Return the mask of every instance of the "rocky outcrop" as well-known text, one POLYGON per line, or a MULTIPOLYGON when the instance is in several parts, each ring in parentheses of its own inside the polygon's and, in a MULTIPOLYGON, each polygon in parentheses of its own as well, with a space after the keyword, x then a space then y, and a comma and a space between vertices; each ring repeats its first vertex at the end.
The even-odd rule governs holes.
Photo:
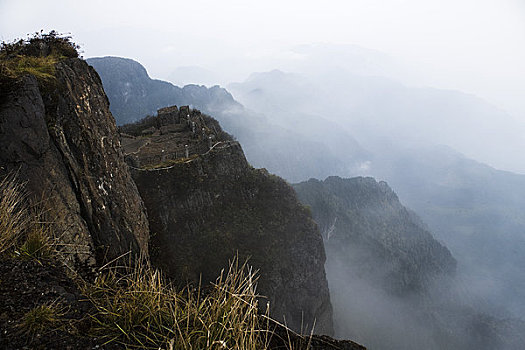
POLYGON ((26 75, 15 82, 10 90, 2 91, 0 110, 0 165, 2 173, 17 172, 20 179, 27 182, 27 188, 34 202, 42 199, 49 216, 53 220, 54 228, 66 257, 71 261, 92 264, 117 257, 129 251, 146 253, 149 235, 148 224, 142 201, 125 164, 115 123, 109 109, 109 104, 96 71, 80 59, 73 58, 60 61, 55 67, 55 77, 50 81, 37 81, 34 76, 26 75))
POLYGON ((450 303, 454 296, 447 291, 453 288, 452 279, 457 264, 448 249, 434 239, 415 216, 400 203, 398 197, 386 183, 363 177, 348 179, 330 177, 323 181, 312 180, 294 185, 300 200, 311 208, 314 219, 318 224, 323 235, 327 254, 326 270, 334 309, 334 319, 337 336, 354 339, 374 349, 416 349, 465 348, 471 338, 465 335, 468 331, 468 326, 450 315, 459 304, 450 303))
MULTIPOLYGON (((239 144, 222 132, 214 120, 195 111, 182 112, 182 108, 170 129, 160 121, 152 118, 142 126, 149 134, 138 138, 123 135, 123 142, 132 170, 132 174, 147 208, 152 235, 151 248, 152 261, 178 281, 212 282, 235 253, 243 260, 249 257, 249 262, 259 273, 258 291, 269 300, 271 315, 294 329, 308 331, 315 324, 315 333, 332 333, 332 311, 324 269, 325 255, 321 236, 307 209, 299 203, 292 188, 283 180, 262 169, 254 169, 248 163, 239 144), (165 158, 154 158, 154 154, 165 158), (214 144, 209 143, 211 136, 214 144)), ((121 130, 144 135, 136 125, 121 130)))
POLYGON ((400 203, 398 197, 386 183, 372 178, 359 177, 350 179, 344 179, 337 177, 329 177, 324 181, 312 180, 294 185, 300 199, 305 204, 311 206, 314 218, 319 225, 323 234, 328 254, 335 258, 344 260, 344 264, 353 269, 359 265, 362 275, 366 270, 366 278, 378 284, 390 293, 401 295, 424 292, 434 279, 440 276, 453 276, 457 263, 447 248, 437 241, 433 237, 421 224, 417 217, 400 203))

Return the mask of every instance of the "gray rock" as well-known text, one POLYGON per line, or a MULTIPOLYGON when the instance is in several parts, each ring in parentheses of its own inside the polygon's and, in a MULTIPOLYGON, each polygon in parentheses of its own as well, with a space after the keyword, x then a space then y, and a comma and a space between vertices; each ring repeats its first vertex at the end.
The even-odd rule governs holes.
POLYGON ((21 181, 25 181, 31 198, 35 201, 45 198, 44 203, 68 260, 91 264, 115 258, 129 251, 147 253, 149 233, 147 220, 142 201, 125 164, 114 120, 109 110, 109 105, 98 74, 81 59, 67 59, 56 64, 56 80, 41 84, 32 76, 25 76, 1 99, 0 114, 0 165, 2 173, 17 172, 21 181))

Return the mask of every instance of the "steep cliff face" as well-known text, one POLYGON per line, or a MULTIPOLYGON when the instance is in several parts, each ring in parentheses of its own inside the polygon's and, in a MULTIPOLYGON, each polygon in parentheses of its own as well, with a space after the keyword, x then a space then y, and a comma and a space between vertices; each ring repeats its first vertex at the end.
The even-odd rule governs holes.
POLYGON ((28 191, 34 200, 45 198, 44 203, 53 222, 64 253, 70 260, 89 264, 114 258, 131 250, 135 252, 147 252, 149 232, 147 220, 142 201, 129 173, 122 153, 115 123, 109 109, 109 104, 96 71, 78 58, 69 58, 55 64, 53 78, 45 81, 38 81, 33 75, 26 75, 13 82, 9 90, 2 90, 0 110, 0 168, 2 173, 18 172, 20 179, 27 182, 28 191))
POLYGON ((378 182, 372 178, 362 178, 342 179, 338 177, 330 177, 323 181, 311 180, 294 186, 302 202, 312 207, 314 218, 320 227, 325 239, 326 249, 333 258, 344 260, 343 264, 353 269, 358 265, 367 278, 380 284, 382 288, 391 293, 402 295, 408 293, 424 291, 431 281, 439 276, 453 275, 457 264, 448 249, 434 239, 430 233, 417 222, 415 215, 402 206, 396 195, 385 182, 378 182))
POLYGON ((408 349, 434 349, 461 344, 458 348, 463 348, 462 335, 463 329, 452 336, 445 334, 449 328, 437 323, 449 321, 450 310, 441 314, 435 312, 442 301, 438 294, 446 292, 455 270, 456 263, 448 249, 435 240, 414 215, 401 205, 395 193, 383 182, 378 182, 372 178, 360 178, 344 179, 331 176, 324 181, 312 180, 294 185, 300 200, 311 207, 314 219, 319 225, 324 238, 327 255, 326 269, 335 312, 334 317, 335 326, 338 336, 354 338, 372 348, 383 349, 399 348, 408 349))
POLYGON ((378 182, 372 178, 359 178, 346 179, 331 177, 323 181, 312 180, 294 185, 300 200, 311 207, 315 221, 319 224, 325 243, 327 258, 326 269, 334 310, 334 319, 336 334, 341 337, 350 337, 374 349, 506 349, 521 349, 523 342, 524 322, 512 319, 503 319, 482 313, 465 290, 463 283, 455 278, 456 261, 446 247, 437 242, 420 219, 400 203, 397 196, 385 182, 378 182))
POLYGON ((260 272, 258 291, 269 299, 271 315, 295 329, 312 327, 315 319, 315 333, 332 333, 332 311, 324 269, 325 255, 321 236, 308 211, 298 202, 293 190, 285 181, 262 170, 253 168, 247 163, 240 145, 225 134, 214 120, 195 111, 175 111, 174 123, 159 121, 164 117, 152 118, 142 131, 134 127, 126 127, 122 130, 144 135, 140 137, 124 136, 123 144, 132 168, 132 174, 147 207, 152 235, 151 249, 153 262, 159 265, 172 276, 182 280, 198 281, 201 275, 203 282, 213 281, 234 254, 239 254, 241 259, 249 258, 249 263, 260 272))

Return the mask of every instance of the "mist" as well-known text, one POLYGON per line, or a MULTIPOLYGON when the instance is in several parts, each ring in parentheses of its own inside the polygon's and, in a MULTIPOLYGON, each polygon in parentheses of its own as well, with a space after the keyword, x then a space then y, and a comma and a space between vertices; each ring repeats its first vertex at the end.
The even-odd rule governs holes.
MULTIPOLYGON (((285 69, 296 64, 302 57, 293 49, 303 44, 324 43, 343 45, 355 45, 380 52, 392 58, 410 74, 400 74, 399 70, 389 71, 388 76, 427 86, 457 89, 480 96, 510 112, 519 119, 523 119, 525 107, 521 94, 524 90, 525 40, 525 5, 519 0, 495 1, 491 0, 431 1, 402 0, 344 1, 332 0, 325 4, 309 1, 267 1, 263 3, 232 0, 217 2, 205 0, 186 2, 93 1, 89 3, 77 3, 60 0, 51 2, 24 0, 5 0, 0 3, 0 40, 7 40, 43 29, 72 33, 75 39, 83 48, 85 57, 110 55, 133 58, 144 64, 153 77, 167 79, 172 71, 181 66, 195 66, 210 70, 221 77, 220 84, 244 79, 252 72, 280 68, 285 69), (276 62, 287 60, 287 66, 279 67, 276 62)), ((374 69, 385 72, 381 64, 374 69)))
POLYGON ((511 318, 500 306, 496 307, 472 292, 471 280, 465 280, 460 265, 445 245, 434 238, 429 229, 417 215, 403 206, 396 195, 385 182, 377 182, 372 178, 359 177, 348 179, 330 177, 322 181, 312 179, 294 185, 300 200, 310 207, 323 235, 327 256, 326 269, 334 312, 334 321, 337 337, 350 337, 374 349, 518 349, 523 342, 524 322, 511 318))
MULTIPOLYGON (((431 273, 424 279, 424 292, 407 289, 393 294, 384 284, 397 285, 404 277, 390 275, 392 259, 375 257, 376 251, 353 240, 343 255, 325 240, 327 252, 326 270, 334 308, 337 337, 361 341, 372 349, 434 349, 453 347, 465 349, 503 345, 513 350, 513 333, 525 319, 525 158, 522 153, 525 146, 525 5, 520 0, 461 0, 330 1, 248 2, 239 0, 178 2, 96 1, 91 2, 0 0, 0 40, 9 41, 40 30, 70 33, 81 47, 84 58, 111 56, 131 58, 144 66, 146 74, 136 81, 131 72, 121 83, 136 98, 119 105, 120 90, 110 92, 101 68, 91 61, 102 77, 117 124, 132 122, 168 104, 190 105, 218 119, 222 126, 239 140, 251 165, 265 168, 295 184, 314 178, 371 176, 380 181, 386 181, 407 211, 416 213, 406 221, 424 231, 425 241, 443 245, 456 263, 454 273, 443 275, 431 273), (452 324, 458 331, 444 335, 452 324), (128 113, 120 117, 117 106, 128 113)), ((333 222, 332 209, 326 211, 328 223, 312 212, 323 233, 333 222)), ((354 231, 341 227, 338 233, 354 231)), ((406 229, 395 231, 404 237, 406 229)))

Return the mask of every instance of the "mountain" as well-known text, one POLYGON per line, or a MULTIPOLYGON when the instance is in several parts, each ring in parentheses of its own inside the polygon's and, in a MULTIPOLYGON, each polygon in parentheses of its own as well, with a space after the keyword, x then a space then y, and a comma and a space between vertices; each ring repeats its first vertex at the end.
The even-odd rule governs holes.
MULTIPOLYGON (((277 71, 255 73, 244 82, 229 85, 230 92, 247 107, 265 114, 272 123, 278 120, 283 125, 298 124, 296 115, 315 115, 339 126, 328 130, 320 128, 305 134, 327 146, 334 143, 334 128, 350 134, 369 151, 366 160, 353 173, 385 180, 395 188, 400 198, 426 222, 435 236, 446 244, 458 260, 458 274, 464 277, 466 287, 483 300, 479 306, 494 312, 525 318, 525 278, 520 271, 525 258, 524 249, 525 216, 522 190, 525 186, 525 177, 485 165, 464 155, 460 151, 489 160, 506 160, 519 163, 520 126, 502 111, 473 96, 454 91, 407 87, 389 79, 350 74, 338 67, 326 67, 318 77, 313 67, 310 75, 277 71)), ((291 177, 274 168, 275 173, 293 181, 297 179, 322 178, 304 168, 297 167, 291 177)), ((335 168, 330 168, 331 175, 347 177, 335 168)), ((281 163, 287 163, 283 153, 281 163)), ((341 145, 341 153, 347 149, 341 145)))
MULTIPOLYGON (((291 74, 276 70, 252 75, 246 82, 229 85, 235 96, 258 114, 235 102, 228 109, 199 107, 204 111, 217 117, 221 124, 241 142, 249 163, 264 168, 293 182, 336 175, 341 176, 370 175, 386 180, 395 188, 401 199, 423 218, 435 236, 446 244, 458 260, 458 277, 464 278, 464 286, 481 301, 479 307, 502 316, 524 317, 525 281, 519 267, 523 265, 523 233, 525 228, 520 188, 525 188, 522 176, 484 166, 448 148, 432 144, 452 139, 459 145, 469 138, 484 143, 482 149, 491 149, 495 143, 487 141, 501 136, 495 131, 512 122, 498 124, 489 138, 475 136, 477 131, 488 130, 495 121, 510 120, 504 113, 474 97, 451 91, 409 88, 389 79, 353 75, 334 67, 325 67, 324 74, 319 74, 319 66, 311 66, 311 75, 291 74), (464 140, 453 135, 464 130, 470 134, 464 140), (426 127, 426 120, 432 120, 434 127, 426 127), (483 118, 476 122, 478 111, 483 118), (444 130, 454 130, 451 136, 444 130)), ((122 94, 115 91, 109 96, 112 103, 123 103, 122 94)), ((494 147, 492 151, 501 154, 510 153, 494 147)), ((112 84, 109 79, 104 86, 110 92, 112 84)), ((229 92, 224 101, 233 101, 229 92)), ((206 95, 207 87, 198 87, 206 95)), ((193 105, 191 98, 183 103, 193 105)))
POLYGON ((150 79, 145 70, 140 64, 132 60, 114 57, 104 57, 87 59, 99 73, 111 103, 112 111, 119 125, 135 121, 147 115, 154 115, 157 109, 170 105, 189 105, 215 117, 225 129, 240 141, 251 164, 257 167, 263 167, 291 181, 299 181, 304 179, 298 175, 298 168, 320 178, 335 174, 350 176, 366 162, 368 154, 350 135, 334 124, 314 116, 297 115, 298 123, 285 125, 275 120, 269 120, 267 116, 249 110, 233 99, 228 91, 217 86, 209 88, 202 86, 190 85, 180 88, 166 82, 150 79), (309 131, 319 130, 331 131, 333 142, 327 145, 322 138, 311 137, 309 131))
POLYGON ((111 102, 111 111, 115 116, 119 125, 134 122, 147 116, 155 114, 158 109, 170 105, 186 105, 191 104, 201 108, 206 105, 206 110, 237 108, 241 105, 234 101, 231 95, 226 91, 217 86, 208 89, 203 86, 188 85, 183 88, 177 87, 168 82, 149 78, 145 68, 137 62, 130 59, 114 57, 103 57, 101 58, 91 58, 86 61, 96 69, 102 79, 107 95, 111 102))
POLYGON ((147 208, 151 232, 156 233, 152 239, 152 261, 177 281, 213 282, 230 258, 237 253, 242 261, 249 257, 250 264, 259 271, 258 290, 269 301, 270 315, 294 329, 308 333, 315 323, 315 331, 324 334, 333 333, 332 311, 324 267, 325 255, 321 236, 309 213, 298 201, 292 188, 283 180, 263 169, 255 169, 248 164, 239 143, 226 134, 215 120, 187 107, 160 109, 158 116, 148 118, 141 122, 122 126, 124 153, 132 167, 132 174, 147 208))
POLYGON ((490 309, 493 313, 497 308, 500 314, 509 314, 519 318, 525 316, 525 306, 523 302, 525 287, 525 278, 521 272, 522 268, 525 264, 525 215, 521 209, 525 204, 525 176, 498 170, 470 159, 446 147, 428 147, 420 150, 399 150, 379 155, 371 171, 388 180, 396 189, 404 202, 415 210, 428 225, 439 239, 445 242, 459 261, 458 276, 468 288, 484 302, 478 307, 490 309))
POLYGON ((336 334, 341 337, 352 337, 374 349, 441 349, 445 348, 464 349, 518 349, 521 342, 525 323, 515 320, 499 319, 479 311, 470 304, 463 293, 458 292, 455 278, 456 262, 449 250, 435 239, 417 216, 401 204, 397 196, 386 183, 363 177, 344 179, 337 177, 330 177, 323 181, 313 179, 294 185, 300 200, 311 208, 314 219, 320 227, 324 239, 327 257, 326 269, 333 303, 336 334))
POLYGON ((0 208, 1 212, 0 289, 2 312, 0 319, 1 346, 10 349, 30 347, 87 349, 97 347, 116 349, 153 344, 157 347, 173 346, 174 337, 181 337, 185 346, 193 346, 193 335, 199 344, 209 341, 211 329, 216 327, 220 340, 212 344, 244 344, 244 339, 225 338, 224 331, 241 337, 256 334, 259 329, 242 330, 247 324, 259 327, 268 348, 280 349, 289 345, 320 350, 365 349, 352 341, 339 341, 326 336, 303 336, 256 312, 257 306, 298 331, 332 333, 332 310, 324 268, 325 256, 322 238, 309 212, 298 200, 291 186, 282 179, 249 165, 239 143, 223 131, 216 120, 186 106, 162 108, 157 115, 117 129, 99 74, 78 56, 77 46, 54 32, 0 46, 0 208), (255 280, 255 270, 250 270, 247 279, 223 281, 243 277, 222 270, 235 255, 261 272, 255 280), (253 291, 258 282, 262 296, 251 294, 253 301, 244 306, 246 295, 220 289, 229 283, 253 291), (233 300, 250 313, 235 311, 230 304, 233 300), (199 330, 204 316, 212 319, 210 326, 199 330), (39 255, 47 246, 57 250, 44 257, 39 255), (227 298, 212 301, 217 289, 227 298), (192 333, 186 343, 181 328, 192 333), (232 324, 242 328, 233 331, 225 326, 232 324), (182 320, 177 329, 169 322, 182 320), (189 282, 182 290, 174 287, 189 282), (42 207, 37 216, 31 212, 42 207))
MULTIPOLYGON (((396 81, 377 76, 363 76, 349 73, 342 69, 325 67, 321 72, 315 71, 302 74, 273 71, 252 74, 245 82, 228 84, 229 90, 239 102, 248 108, 266 115, 272 123, 276 119, 294 123, 293 116, 297 114, 316 115, 338 125, 357 140, 364 148, 374 153, 380 152, 391 144, 401 147, 416 147, 432 145, 446 145, 469 157, 499 168, 519 171, 525 167, 522 159, 512 155, 525 146, 522 136, 525 128, 505 112, 479 98, 458 91, 404 86, 396 81)), ((309 177, 303 173, 304 181, 309 177)))

